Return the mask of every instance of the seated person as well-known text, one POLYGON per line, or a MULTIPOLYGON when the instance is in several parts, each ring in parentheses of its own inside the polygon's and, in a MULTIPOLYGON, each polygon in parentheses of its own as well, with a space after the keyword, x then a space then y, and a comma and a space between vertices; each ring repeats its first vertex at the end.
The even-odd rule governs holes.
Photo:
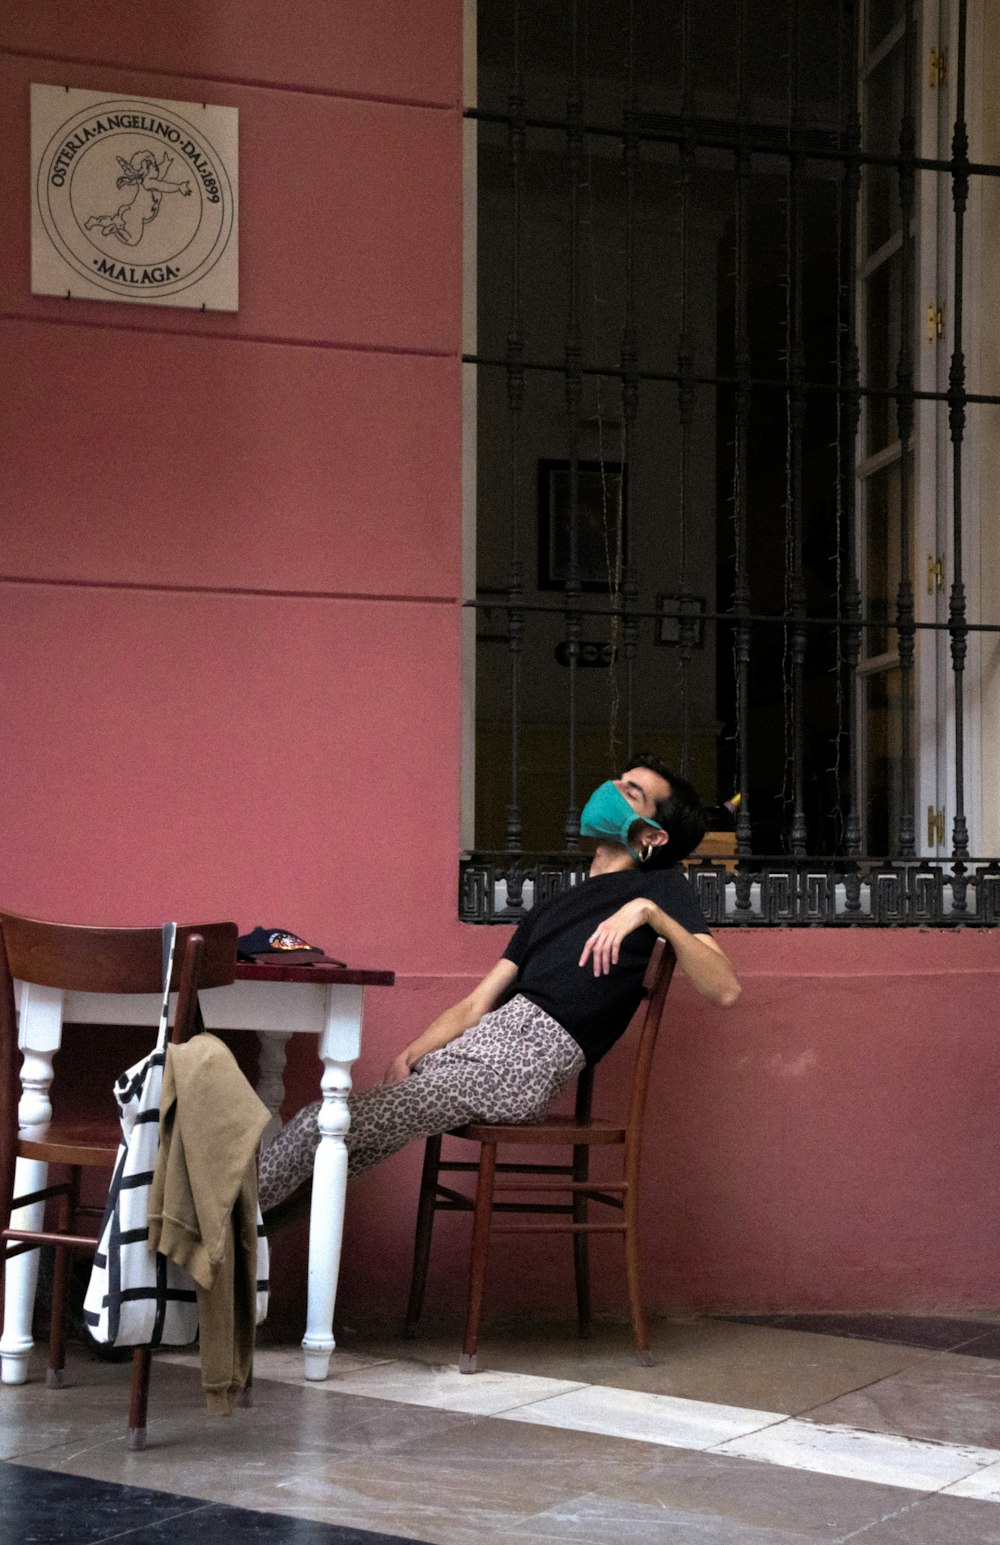
MULTIPOLYGON (((640 1002, 643 976, 657 935, 666 939, 695 988, 719 1007, 735 1003, 741 991, 729 961, 710 935, 694 893, 678 863, 700 843, 706 822, 693 787, 652 756, 641 756, 618 779, 602 784, 583 809, 580 832, 597 840, 588 880, 534 906, 519 924, 500 961, 465 999, 443 1013, 390 1063, 381 1086, 349 1096, 348 1175, 356 1175, 413 1140, 446 1131, 465 1122, 517 1123, 538 1118, 585 1064, 596 1062, 624 1032, 640 1002)), ((297 1113, 260 1157, 259 1193, 262 1210, 272 1209, 310 1180, 318 1138, 318 1101, 297 1113)))

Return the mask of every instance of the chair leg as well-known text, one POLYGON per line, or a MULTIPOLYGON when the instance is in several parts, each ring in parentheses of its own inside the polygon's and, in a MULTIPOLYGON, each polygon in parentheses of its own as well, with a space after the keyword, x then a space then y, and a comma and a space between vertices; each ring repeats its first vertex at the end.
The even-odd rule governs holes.
POLYGON ((69 1251, 55 1246, 52 1292, 52 1301, 49 1340, 49 1357, 46 1375, 46 1386, 51 1389, 62 1388, 64 1383, 65 1353, 65 1310, 69 1261, 69 1251))
POLYGON ((126 1438, 128 1451, 143 1451, 146 1446, 147 1412, 151 1362, 151 1354, 149 1348, 137 1348, 133 1355, 133 1364, 130 1405, 126 1438))
POLYGON ((426 1142, 419 1196, 415 1235, 410 1293, 404 1326, 406 1335, 414 1335, 422 1312, 434 1218, 442 1139, 440 1135, 428 1137, 426 1142))
MULTIPOLYGON (((590 1337, 592 1325, 589 1268, 589 1236, 583 1231, 573 1233, 574 1266, 578 1317, 578 1335, 585 1339, 590 1337)), ((573 1148, 573 1180, 579 1182, 589 1180, 589 1149, 585 1144, 573 1148)), ((588 1199, 585 1194, 574 1191, 572 1195, 573 1222, 586 1224, 588 1217, 588 1199)))
POLYGON ((653 1366, 654 1360, 650 1351, 647 1324, 643 1306, 639 1249, 637 1189, 633 1183, 625 1193, 624 1206, 624 1242, 626 1273, 632 1323, 638 1363, 643 1366, 653 1366))
MULTIPOLYGON (((54 1257, 49 1345, 49 1361, 45 1380, 48 1388, 62 1388, 64 1381, 67 1295, 71 1255, 70 1249, 55 1246, 54 1257)), ((56 1232, 69 1234, 73 1222, 79 1189, 79 1171, 73 1168, 69 1178, 69 1191, 58 1197, 56 1232)))
POLYGON ((473 1374, 476 1370, 478 1333, 488 1256, 490 1227, 497 1155, 496 1144, 482 1143, 472 1233, 468 1305, 463 1347, 459 1362, 460 1372, 473 1374))
POLYGON ((253 1407, 254 1403, 253 1370, 252 1362, 243 1388, 238 1395, 235 1402, 238 1407, 248 1409, 253 1407))

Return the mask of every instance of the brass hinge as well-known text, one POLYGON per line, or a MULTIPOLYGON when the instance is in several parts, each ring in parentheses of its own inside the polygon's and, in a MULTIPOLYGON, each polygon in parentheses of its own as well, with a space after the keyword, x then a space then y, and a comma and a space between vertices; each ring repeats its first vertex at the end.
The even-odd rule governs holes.
POLYGON ((948 53, 946 48, 939 49, 932 46, 930 50, 929 63, 929 78, 928 82, 931 89, 945 84, 947 77, 948 53))
POLYGON ((940 846, 945 842, 945 814, 944 809, 937 809, 930 804, 927 808, 927 842, 929 847, 940 846))
POLYGON ((927 563, 927 593, 930 595, 943 590, 945 582, 944 573, 944 557, 928 554, 927 563))
POLYGON ((945 325, 944 308, 935 304, 929 304, 927 314, 927 341, 934 342, 944 337, 945 325))

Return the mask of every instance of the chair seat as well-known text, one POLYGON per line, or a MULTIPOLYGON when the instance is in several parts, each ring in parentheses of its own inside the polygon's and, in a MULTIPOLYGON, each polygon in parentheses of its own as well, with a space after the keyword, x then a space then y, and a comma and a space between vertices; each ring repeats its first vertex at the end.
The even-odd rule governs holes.
POLYGON ((594 1118, 582 1124, 573 1115, 546 1115, 543 1121, 527 1124, 502 1124, 468 1123, 451 1130, 448 1135, 464 1138, 482 1143, 559 1144, 624 1144, 626 1128, 621 1124, 594 1118))
POLYGON ((20 1157, 75 1166, 113 1168, 122 1134, 120 1123, 114 1119, 103 1122, 83 1121, 55 1121, 44 1124, 21 1126, 18 1131, 17 1152, 20 1157))

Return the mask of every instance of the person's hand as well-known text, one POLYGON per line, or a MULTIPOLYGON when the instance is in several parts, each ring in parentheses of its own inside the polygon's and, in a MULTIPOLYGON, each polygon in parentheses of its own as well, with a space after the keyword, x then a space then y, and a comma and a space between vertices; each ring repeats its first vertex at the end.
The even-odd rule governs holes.
POLYGON ((648 902, 640 898, 627 903, 597 928, 588 938, 579 962, 581 968, 592 958, 594 976, 608 974, 612 966, 618 963, 621 942, 627 935, 646 924, 648 902))
POLYGON ((391 1061, 386 1070, 383 1079, 383 1085, 390 1085, 402 1082, 409 1077, 411 1070, 406 1058, 406 1053, 402 1052, 391 1061))

